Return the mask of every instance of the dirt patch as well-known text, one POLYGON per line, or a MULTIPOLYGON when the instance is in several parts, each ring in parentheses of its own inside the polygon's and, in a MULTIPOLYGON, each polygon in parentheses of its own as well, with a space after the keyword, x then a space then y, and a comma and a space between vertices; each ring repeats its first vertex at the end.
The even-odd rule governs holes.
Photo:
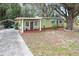
POLYGON ((34 31, 30 32, 25 32, 22 36, 24 40, 29 47, 33 54, 36 55, 79 55, 79 46, 78 48, 79 44, 79 40, 78 42, 79 34, 78 32, 68 31, 67 31, 60 29, 57 30, 49 30, 38 32, 40 31, 32 32, 34 31))

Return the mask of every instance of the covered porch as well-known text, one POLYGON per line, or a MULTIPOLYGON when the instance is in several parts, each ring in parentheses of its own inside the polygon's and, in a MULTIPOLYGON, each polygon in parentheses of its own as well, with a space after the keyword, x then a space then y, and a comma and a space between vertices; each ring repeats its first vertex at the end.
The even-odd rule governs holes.
POLYGON ((19 24, 19 29, 23 34, 24 30, 30 30, 39 29, 40 32, 42 30, 41 23, 42 18, 40 17, 33 18, 31 17, 18 17, 15 19, 19 24), (39 23, 39 25, 36 24, 39 23))

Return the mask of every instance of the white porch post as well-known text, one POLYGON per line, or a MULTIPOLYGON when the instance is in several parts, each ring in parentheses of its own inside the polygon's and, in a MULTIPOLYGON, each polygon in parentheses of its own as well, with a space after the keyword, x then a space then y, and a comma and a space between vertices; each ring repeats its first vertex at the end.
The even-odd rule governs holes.
POLYGON ((39 29, 41 32, 41 18, 40 21, 40 29, 39 29))
POLYGON ((23 18, 22 20, 21 23, 22 21, 21 26, 21 31, 23 34, 24 29, 23 31, 23 18))
POLYGON ((29 31, 30 29, 30 20, 29 22, 29 31))

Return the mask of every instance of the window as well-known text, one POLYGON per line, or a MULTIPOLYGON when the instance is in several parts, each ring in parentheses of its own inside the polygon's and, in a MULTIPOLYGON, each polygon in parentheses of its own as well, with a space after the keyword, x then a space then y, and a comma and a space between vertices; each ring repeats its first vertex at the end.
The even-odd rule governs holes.
POLYGON ((60 23, 62 23, 61 19, 59 22, 60 23))
POLYGON ((26 22, 26 26, 29 26, 29 22, 26 22))
POLYGON ((52 22, 51 20, 51 23, 55 23, 54 19, 52 22))

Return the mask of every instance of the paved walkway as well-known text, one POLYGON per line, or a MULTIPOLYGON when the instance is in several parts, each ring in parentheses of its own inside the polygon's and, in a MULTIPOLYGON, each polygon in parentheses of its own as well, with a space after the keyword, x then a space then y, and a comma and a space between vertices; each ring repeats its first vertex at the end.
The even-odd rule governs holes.
POLYGON ((5 30, 1 30, 0 33, 0 56, 34 56, 32 54, 25 43, 20 35, 13 29, 7 29, 5 30))

